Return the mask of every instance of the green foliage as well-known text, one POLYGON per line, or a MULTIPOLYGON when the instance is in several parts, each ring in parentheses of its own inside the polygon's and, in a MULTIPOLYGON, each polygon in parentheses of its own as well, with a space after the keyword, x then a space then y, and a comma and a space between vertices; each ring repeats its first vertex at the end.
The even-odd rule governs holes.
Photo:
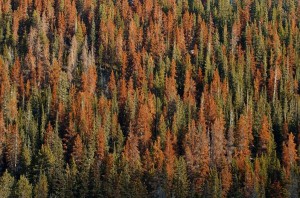
POLYGON ((47 178, 45 174, 41 174, 38 182, 35 186, 34 189, 34 197, 37 198, 47 198, 48 196, 48 185, 47 178))
POLYGON ((187 172, 186 163, 184 159, 183 158, 179 158, 176 162, 174 175, 173 186, 173 192, 176 197, 188 197, 189 193, 189 181, 187 176, 187 172))
POLYGON ((299 193, 299 149, 300 81, 300 27, 299 18, 300 4, 295 0, 148 0, 22 0, 1 0, 0 5, 0 176, 0 197, 203 197, 297 197, 299 193))
POLYGON ((32 196, 32 190, 33 188, 28 179, 23 175, 21 175, 19 180, 16 185, 15 193, 16 197, 21 198, 31 198, 32 196))
POLYGON ((14 177, 10 175, 10 173, 6 170, 2 176, 1 175, 0 182, 0 187, 1 185, 0 192, 0 197, 7 198, 11 197, 13 195, 13 191, 14 181, 15 181, 14 177))

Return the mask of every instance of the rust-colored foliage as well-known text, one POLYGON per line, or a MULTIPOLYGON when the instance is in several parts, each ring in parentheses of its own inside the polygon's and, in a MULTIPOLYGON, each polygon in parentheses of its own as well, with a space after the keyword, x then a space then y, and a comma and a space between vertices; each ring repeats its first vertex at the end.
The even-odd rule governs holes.
POLYGON ((105 149, 106 145, 106 141, 105 132, 102 126, 100 126, 98 130, 97 139, 97 144, 96 155, 99 160, 103 160, 105 156, 106 148, 105 149))
POLYGON ((50 147, 52 146, 53 142, 54 130, 50 122, 49 122, 47 126, 47 128, 44 135, 44 144, 49 146, 50 147))
POLYGON ((134 169, 139 168, 141 164, 140 153, 140 152, 138 148, 138 138, 134 135, 132 131, 130 131, 126 142, 124 150, 123 155, 128 163, 130 167, 130 168, 134 169))
POLYGON ((260 133, 259 136, 259 152, 262 153, 268 152, 270 151, 271 141, 272 143, 271 134, 271 129, 269 123, 268 118, 267 116, 263 116, 262 120, 260 133))
POLYGON ((237 155, 239 159, 244 160, 249 157, 251 153, 250 149, 252 144, 253 139, 252 130, 252 126, 248 123, 251 123, 251 114, 247 113, 249 114, 244 114, 240 117, 237 125, 236 138, 236 155, 237 155))
POLYGON ((71 153, 72 158, 77 165, 78 165, 82 162, 83 152, 83 145, 82 140, 79 134, 77 134, 74 139, 73 145, 72 148, 72 155, 71 153))
POLYGON ((136 122, 136 129, 135 131, 136 135, 141 141, 143 145, 148 145, 151 137, 152 136, 151 131, 151 120, 152 120, 149 114, 149 110, 147 104, 141 103, 138 110, 136 122))
POLYGON ((9 125, 7 130, 6 133, 6 146, 6 161, 7 159, 9 169, 15 172, 17 170, 19 163, 20 159, 21 143, 21 138, 20 138, 18 129, 17 125, 9 125))
MULTIPOLYGON (((192 178, 193 183, 195 186, 197 191, 199 192, 203 190, 202 188, 204 183, 207 178, 209 171, 210 156, 209 155, 209 142, 206 130, 203 126, 198 126, 200 127, 196 128, 195 122, 193 119, 192 122, 189 126, 188 131, 185 137, 184 147, 185 149, 185 156, 190 173, 190 177, 192 178)), ((203 112, 203 109, 199 111, 203 112)))
POLYGON ((44 188, 48 196, 87 197, 181 197, 295 197, 299 194, 297 189, 299 174, 298 152, 300 141, 299 103, 300 83, 299 67, 300 1, 208 0, 41 0, 0 0, 0 180, 3 184, 8 197, 20 196, 20 175, 26 175, 28 191, 34 194, 25 197, 37 196, 37 189, 44 188), (36 158, 41 151, 44 158, 36 158))
POLYGON ((293 133, 290 133, 288 137, 288 140, 284 143, 283 144, 283 159, 282 159, 287 172, 289 175, 291 167, 295 164, 298 159, 297 151, 296 149, 296 145, 294 141, 294 137, 293 133))
POLYGON ((188 55, 186 59, 188 69, 187 67, 187 69, 185 75, 184 89, 183 100, 187 103, 191 105, 194 105, 195 103, 195 95, 196 89, 194 80, 192 78, 192 72, 190 64, 190 56, 188 55))
POLYGON ((114 97, 113 96, 116 92, 117 90, 115 76, 112 70, 110 77, 110 79, 108 85, 110 97, 114 97))
POLYGON ((90 65, 86 72, 86 73, 83 74, 82 77, 83 91, 85 94, 92 95, 95 93, 96 89, 97 77, 96 70, 95 66, 90 65))
POLYGON ((164 159, 164 154, 161 148, 161 142, 160 137, 158 137, 153 146, 153 155, 155 167, 158 171, 162 171, 164 159))
POLYGON ((54 104, 58 103, 57 102, 57 93, 59 80, 61 69, 61 68, 58 63, 57 60, 54 60, 53 65, 51 69, 50 78, 50 82, 52 90, 53 105, 54 104))
POLYGON ((176 74, 176 62, 173 60, 171 64, 170 73, 170 77, 167 77, 166 79, 165 86, 165 90, 166 98, 170 101, 176 99, 177 99, 177 91, 176 74))
POLYGON ((172 135, 170 131, 167 131, 166 138, 166 144, 164 152, 165 156, 165 164, 168 177, 171 178, 173 177, 174 166, 175 154, 174 146, 173 145, 175 144, 176 140, 173 134, 172 135))
POLYGON ((20 81, 21 73, 21 69, 20 60, 17 58, 13 66, 12 70, 11 74, 12 72, 12 80, 15 85, 19 85, 20 81))
POLYGON ((211 147, 212 159, 217 166, 222 162, 222 160, 225 156, 225 147, 226 143, 225 134, 225 122, 224 117, 222 113, 220 113, 220 114, 216 119, 213 124, 211 130, 211 147))
POLYGON ((222 184, 222 197, 227 197, 229 191, 233 181, 232 174, 230 169, 230 165, 226 163, 225 163, 222 168, 221 172, 222 184))

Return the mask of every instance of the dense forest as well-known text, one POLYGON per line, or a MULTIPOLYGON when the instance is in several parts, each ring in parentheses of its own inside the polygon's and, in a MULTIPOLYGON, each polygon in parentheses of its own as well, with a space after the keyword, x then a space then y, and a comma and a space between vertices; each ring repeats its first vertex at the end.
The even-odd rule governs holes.
POLYGON ((300 1, 296 0, 0 0, 0 198, 93 197, 243 197, 300 197, 300 165, 299 161, 300 135, 300 1))

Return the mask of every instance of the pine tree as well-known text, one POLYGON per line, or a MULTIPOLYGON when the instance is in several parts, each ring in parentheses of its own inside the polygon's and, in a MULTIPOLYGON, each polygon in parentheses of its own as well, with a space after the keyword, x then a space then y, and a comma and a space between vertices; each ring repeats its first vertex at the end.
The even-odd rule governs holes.
POLYGON ((188 197, 189 193, 188 189, 189 185, 189 181, 187 175, 187 171, 185 161, 184 159, 180 157, 177 161, 176 159, 175 167, 173 185, 173 192, 175 196, 180 197, 188 197))
POLYGON ((47 198, 48 196, 48 186, 47 177, 43 174, 41 174, 38 182, 35 186, 34 189, 34 197, 39 198, 47 198))
POLYGON ((238 122, 236 136, 235 140, 236 140, 236 152, 237 157, 243 161, 246 158, 250 157, 251 153, 250 147, 252 144, 253 138, 252 131, 252 127, 250 123, 249 125, 249 121, 251 124, 251 118, 250 116, 246 114, 247 115, 241 115, 238 122))
POLYGON ((7 141, 6 146, 7 144, 6 151, 6 161, 7 159, 9 169, 14 172, 18 171, 18 165, 20 157, 21 146, 21 139, 19 136, 19 134, 17 126, 9 125, 7 137, 7 141))
POLYGON ((44 143, 50 147, 52 147, 54 139, 54 130, 50 122, 49 122, 47 126, 47 127, 44 137, 44 143))
POLYGON ((176 73, 176 63, 173 59, 172 61, 170 71, 170 77, 168 77, 166 78, 165 87, 165 94, 168 101, 176 100, 178 96, 177 95, 177 90, 176 73))
POLYGON ((165 162, 166 170, 168 178, 173 178, 173 176, 174 160, 176 159, 174 147, 173 145, 176 141, 175 137, 171 133, 170 131, 167 131, 166 138, 166 144, 164 152, 165 156, 165 162))
POLYGON ((283 163, 288 173, 288 175, 291 169, 295 164, 298 158, 296 147, 296 145, 294 141, 294 136, 291 132, 288 137, 288 140, 284 143, 283 144, 283 163))
POLYGON ((224 161, 223 160, 223 164, 224 164, 221 171, 221 177, 222 193, 222 197, 227 197, 229 191, 232 185, 232 174, 230 165, 224 161))
POLYGON ((161 148, 161 142, 160 137, 158 137, 153 146, 153 155, 155 166, 155 170, 156 168, 159 172, 162 171, 164 159, 164 154, 161 148))
POLYGON ((39 151, 37 156, 35 160, 34 158, 35 164, 34 170, 37 176, 40 171, 41 171, 48 175, 53 170, 56 158, 50 149, 51 148, 47 145, 42 145, 41 149, 39 151))
POLYGON ((141 165, 140 154, 140 152, 138 148, 138 138, 131 132, 130 132, 127 140, 125 145, 124 152, 123 154, 125 158, 128 162, 130 168, 133 169, 139 169, 141 165))
POLYGON ((68 79, 70 83, 73 79, 73 72, 77 65, 78 42, 77 41, 76 36, 73 36, 71 44, 70 53, 69 51, 68 62, 67 69, 68 79))
POLYGON ((25 173, 30 170, 28 169, 31 167, 32 159, 32 154, 30 149, 27 145, 23 145, 21 152, 20 160, 21 172, 21 173, 25 173))
POLYGON ((204 102, 202 98, 201 105, 199 111, 199 120, 198 124, 199 124, 198 128, 200 128, 200 139, 201 141, 199 142, 200 150, 200 155, 199 157, 201 161, 200 166, 200 171, 199 169, 200 176, 196 181, 197 186, 201 187, 197 190, 203 191, 203 186, 207 177, 208 176, 211 162, 210 149, 210 141, 207 129, 207 127, 204 112, 204 102))
POLYGON ((195 122, 193 119, 192 122, 189 127, 188 132, 185 137, 184 145, 185 151, 185 158, 187 165, 188 175, 191 180, 193 187, 198 192, 202 190, 202 186, 205 180, 208 173, 209 167, 209 148, 207 135, 205 130, 198 131, 196 127, 195 122))
POLYGON ((83 145, 82 140, 79 134, 77 134, 74 139, 72 150, 72 155, 71 153, 72 158, 76 164, 76 165, 80 165, 82 161, 83 155, 83 145))
POLYGON ((116 82, 114 73, 112 70, 110 77, 109 84, 108 82, 109 94, 109 98, 112 98, 117 92, 116 82))
POLYGON ((97 79, 96 69, 94 65, 89 65, 86 72, 82 74, 82 80, 83 92, 89 95, 91 95, 95 94, 97 79))
POLYGON ((1 187, 0 190, 0 196, 4 198, 7 198, 12 197, 13 193, 14 179, 14 177, 10 175, 10 173, 6 170, 2 176, 1 175, 0 182, 1 187))
POLYGON ((187 64, 187 67, 185 76, 184 89, 183 100, 189 104, 192 105, 196 104, 195 103, 195 93, 196 89, 194 80, 192 78, 192 73, 191 75, 192 70, 190 61, 190 57, 188 55, 186 60, 187 64))
POLYGON ((263 116, 261 126, 261 128, 259 136, 259 152, 262 153, 269 153, 271 148, 270 149, 271 143, 271 131, 268 120, 267 116, 263 116))
POLYGON ((222 113, 220 113, 220 115, 214 122, 212 126, 211 133, 211 147, 212 159, 216 165, 220 164, 225 156, 225 147, 226 143, 225 134, 225 123, 224 118, 222 113))
POLYGON ((159 133, 159 137, 160 139, 162 144, 164 145, 166 138, 167 128, 164 117, 165 116, 161 115, 159 121, 158 129, 159 133))
POLYGON ((96 155, 97 159, 102 160, 104 159, 106 152, 106 141, 105 132, 102 126, 100 126, 98 130, 97 139, 96 155))
POLYGON ((11 74, 12 72, 12 80, 15 85, 19 85, 20 81, 21 73, 21 64, 19 58, 17 58, 13 66, 12 70, 11 74))
POLYGON ((141 102, 139 105, 139 107, 137 115, 136 126, 136 130, 135 132, 137 136, 141 141, 144 146, 148 145, 151 138, 152 137, 150 125, 152 120, 151 119, 150 115, 149 117, 148 109, 147 105, 141 102))
POLYGON ((32 196, 32 186, 28 180, 24 175, 21 175, 19 181, 18 181, 16 186, 15 193, 16 197, 23 198, 31 198, 32 196))

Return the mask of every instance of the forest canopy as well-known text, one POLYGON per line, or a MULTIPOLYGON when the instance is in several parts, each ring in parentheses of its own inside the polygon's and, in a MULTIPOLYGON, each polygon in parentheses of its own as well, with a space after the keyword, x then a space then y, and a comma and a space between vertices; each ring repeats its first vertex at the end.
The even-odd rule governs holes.
POLYGON ((300 1, 296 0, 0 0, 0 198, 19 197, 115 197, 300 197, 299 147, 300 143, 300 1))

